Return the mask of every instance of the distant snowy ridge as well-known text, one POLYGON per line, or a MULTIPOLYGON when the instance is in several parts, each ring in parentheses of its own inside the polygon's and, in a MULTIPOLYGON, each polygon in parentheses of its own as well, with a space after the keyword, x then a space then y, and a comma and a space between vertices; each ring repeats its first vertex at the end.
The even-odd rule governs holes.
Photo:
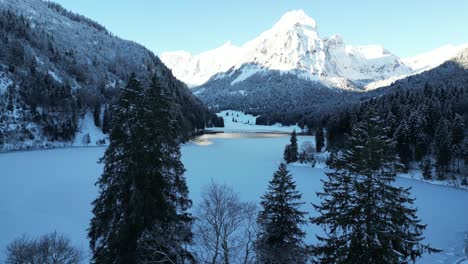
POLYGON ((446 61, 454 57, 464 49, 468 48, 468 43, 460 45, 445 45, 434 50, 417 55, 411 58, 404 58, 403 62, 408 65, 417 72, 419 72, 434 68, 440 65, 446 61))
POLYGON ((301 10, 296 10, 284 14, 278 22, 270 29, 264 32, 254 39, 240 46, 236 46, 229 42, 218 48, 195 55, 184 51, 168 52, 162 54, 161 59, 173 72, 176 77, 192 87, 201 85, 213 78, 223 78, 223 73, 230 72, 240 69, 242 73, 239 78, 233 81, 232 85, 241 82, 257 73, 272 70, 296 74, 301 78, 314 81, 319 81, 328 86, 344 89, 367 88, 375 88, 389 84, 389 80, 395 80, 433 68, 448 60, 467 45, 455 46, 448 45, 427 53, 411 58, 403 59, 389 52, 383 47, 378 45, 356 46, 346 45, 338 34, 324 39, 318 35, 316 21, 301 10))

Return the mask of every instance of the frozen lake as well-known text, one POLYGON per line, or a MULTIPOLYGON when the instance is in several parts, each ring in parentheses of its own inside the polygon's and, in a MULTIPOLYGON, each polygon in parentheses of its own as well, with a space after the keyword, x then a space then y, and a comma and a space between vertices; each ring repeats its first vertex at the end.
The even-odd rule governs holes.
MULTIPOLYGON (((89 147, 34 151, 0 154, 1 183, 0 188, 0 262, 2 262, 3 249, 13 239, 23 234, 37 235, 56 230, 70 236, 75 244, 87 251, 88 245, 86 232, 91 216, 91 201, 98 195, 94 184, 101 172, 102 166, 96 162, 104 153, 104 147, 89 147)), ((257 201, 265 191, 269 180, 281 161, 284 146, 289 140, 288 136, 281 134, 253 134, 236 133, 207 135, 200 139, 182 147, 183 162, 187 170, 186 175, 191 197, 196 205, 199 199, 201 188, 212 180, 232 185, 244 200, 257 201)), ((426 242, 445 251, 439 254, 424 257, 417 263, 453 263, 462 257, 463 233, 468 231, 468 191, 423 183, 414 180, 399 178, 397 184, 401 186, 411 186, 422 221, 428 225, 426 232, 426 242)), ((321 190, 321 179, 325 178, 324 169, 290 166, 291 171, 303 196, 305 210, 312 211, 311 202, 318 203, 315 192, 321 190)), ((307 228, 309 242, 313 242, 315 233, 320 230, 310 224, 307 228)), ((305 140, 313 141, 313 137, 299 136, 299 143, 305 140)))

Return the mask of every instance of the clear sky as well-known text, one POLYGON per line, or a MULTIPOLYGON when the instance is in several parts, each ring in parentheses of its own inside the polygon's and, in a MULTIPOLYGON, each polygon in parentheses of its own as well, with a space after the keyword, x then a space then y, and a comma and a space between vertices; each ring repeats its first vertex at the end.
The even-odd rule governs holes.
POLYGON ((158 54, 164 51, 182 50, 197 53, 218 47, 229 40, 236 45, 241 45, 271 27, 285 12, 296 9, 302 9, 317 21, 319 34, 323 37, 339 34, 344 38, 345 43, 353 45, 380 44, 392 52, 402 57, 411 56, 448 44, 462 44, 468 42, 468 0, 238 0, 234 1, 218 0, 69 0, 54 0, 68 9, 94 19, 105 26, 112 32, 120 37, 138 42, 158 54))

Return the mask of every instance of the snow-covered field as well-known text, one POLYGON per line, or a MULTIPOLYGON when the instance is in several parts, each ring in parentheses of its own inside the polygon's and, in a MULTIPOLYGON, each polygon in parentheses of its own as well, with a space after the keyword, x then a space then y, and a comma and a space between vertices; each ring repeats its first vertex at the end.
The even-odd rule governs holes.
POLYGON ((75 134, 74 143, 73 141, 73 146, 92 146, 101 145, 106 143, 108 136, 102 132, 103 131, 94 124, 93 114, 91 112, 87 112, 83 117, 79 119, 78 126, 78 130, 75 134), (99 141, 103 141, 105 143, 99 144, 99 141))
MULTIPOLYGON (((90 202, 96 197, 97 193, 94 183, 99 176, 102 168, 96 161, 104 153, 105 147, 86 147, 0 154, 1 181, 0 188, 0 263, 3 259, 4 248, 12 239, 23 234, 37 235, 55 230, 69 235, 76 244, 87 250, 86 229, 89 223, 91 206, 90 202)), ((194 142, 184 145, 182 149, 183 161, 187 170, 186 175, 192 198, 196 204, 199 199, 202 186, 213 180, 232 185, 244 200, 258 201, 266 189, 268 181, 280 163, 284 146, 290 139, 285 135, 277 135, 273 137, 255 137, 251 138, 239 137, 210 138, 211 145, 198 144, 194 142)), ((399 177, 397 184, 401 186, 413 186, 412 194, 417 198, 416 205, 419 211, 419 215, 428 226, 425 233, 427 242, 446 251, 442 253, 423 257, 418 263, 454 263, 462 258, 463 234, 468 231, 468 191, 444 186, 439 186, 399 177)), ((303 196, 305 210, 312 211, 311 202, 318 203, 315 192, 321 190, 321 179, 325 178, 324 169, 297 166, 290 166, 291 171, 303 196)), ((307 229, 309 242, 314 242, 314 233, 320 232, 316 226, 308 225, 307 229)), ((299 142, 306 140, 314 141, 312 137, 299 137, 299 142)))
POLYGON ((283 133, 291 133, 294 129, 296 132, 300 132, 303 130, 298 126, 284 126, 280 124, 276 124, 271 126, 261 125, 256 125, 256 121, 257 117, 249 114, 246 114, 240 111, 230 110, 225 110, 216 114, 224 119, 224 127, 220 128, 207 128, 208 131, 229 132, 260 132, 283 133))

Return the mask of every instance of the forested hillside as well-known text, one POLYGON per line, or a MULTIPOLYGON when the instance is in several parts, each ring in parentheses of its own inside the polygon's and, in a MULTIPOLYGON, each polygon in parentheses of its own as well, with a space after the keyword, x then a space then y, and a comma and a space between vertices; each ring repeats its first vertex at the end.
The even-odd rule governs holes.
POLYGON ((354 125, 372 115, 378 115, 388 127, 386 131, 387 135, 396 141, 398 153, 401 161, 407 169, 414 168, 422 168, 425 179, 456 180, 460 174, 466 176, 459 179, 463 184, 467 184, 468 141, 466 135, 468 122, 468 50, 465 50, 455 58, 432 70, 397 82, 387 88, 388 93, 378 96, 342 110, 337 113, 325 118, 329 148, 334 149, 340 149, 346 134, 349 134, 354 125))
POLYGON ((236 109, 255 115, 261 115, 257 120, 257 124, 262 125, 271 125, 279 122, 285 125, 293 125, 297 123, 302 126, 307 125, 312 126, 315 121, 318 113, 326 112, 347 106, 355 102, 360 98, 368 95, 361 92, 342 90, 328 87, 321 83, 303 79, 292 73, 283 73, 279 71, 268 71, 259 73, 241 82, 232 83, 242 74, 242 70, 233 70, 223 75, 223 79, 215 76, 205 84, 194 89, 194 94, 196 94, 210 107, 217 110, 236 109))
POLYGON ((51 2, 28 0, 0 1, 0 150, 6 150, 41 147, 59 144, 67 144, 72 141, 77 131, 78 121, 87 111, 94 114, 96 126, 107 132, 109 121, 112 117, 108 110, 132 73, 136 74, 137 78, 146 83, 154 74, 158 75, 171 96, 179 126, 179 135, 185 137, 195 131, 211 124, 217 118, 205 108, 201 102, 193 96, 183 83, 174 78, 170 70, 150 51, 138 44, 115 37, 101 25, 80 15, 74 14, 51 2))

